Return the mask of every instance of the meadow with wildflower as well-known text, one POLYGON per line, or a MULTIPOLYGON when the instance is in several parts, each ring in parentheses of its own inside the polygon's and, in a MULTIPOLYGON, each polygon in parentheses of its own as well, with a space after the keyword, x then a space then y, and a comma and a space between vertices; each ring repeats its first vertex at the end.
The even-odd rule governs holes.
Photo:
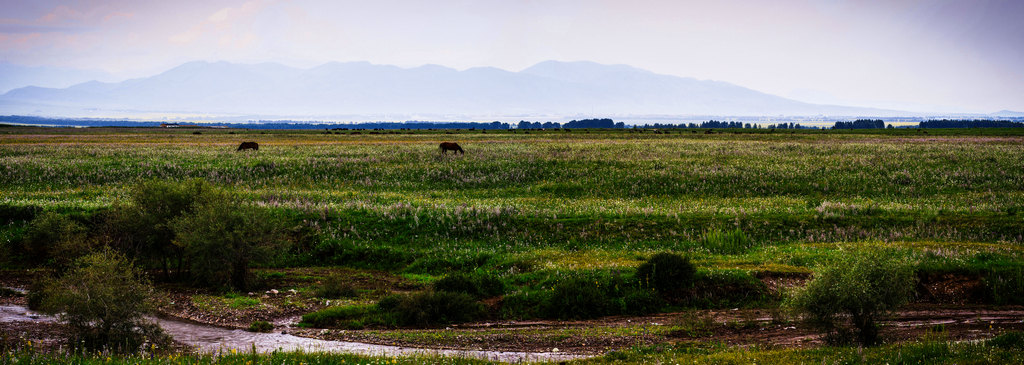
MULTIPOLYGON (((852 252, 874 247, 913 267, 921 279, 953 274, 971 277, 983 287, 959 300, 984 304, 1022 304, 1019 293, 1024 276, 1024 132, 1010 129, 942 130, 787 131, 749 130, 709 133, 685 129, 656 134, 637 130, 513 131, 343 131, 175 130, 152 128, 69 129, 2 127, 0 133, 0 250, 9 269, 27 269, 16 250, 32 218, 46 211, 66 215, 92 230, 104 229, 100 222, 107 211, 131 201, 132 189, 148 181, 186 183, 197 179, 239 197, 246 204, 287 222, 288 240, 259 262, 258 274, 288 271, 286 279, 266 278, 261 283, 290 283, 298 290, 289 307, 312 311, 317 320, 350 329, 386 329, 400 324, 391 318, 401 315, 373 308, 393 292, 430 291, 434 283, 456 273, 470 282, 497 282, 492 301, 478 319, 578 318, 551 298, 571 298, 577 307, 595 310, 590 316, 652 313, 696 308, 777 307, 788 289, 775 287, 772 278, 803 278, 852 252), (684 256, 696 267, 692 284, 674 298, 660 297, 631 281, 636 268, 663 251, 684 256), (319 284, 333 275, 334 267, 391 277, 393 287, 350 286, 344 299, 318 300, 319 284), (437 145, 445 141, 459 142, 465 155, 439 155, 437 145), (235 152, 240 141, 258 141, 260 150, 235 152), (295 268, 310 268, 313 273, 293 274, 295 268)), ((274 299, 238 298, 236 293, 205 293, 196 297, 235 310, 274 307, 274 299)), ((687 350, 657 351, 673 359, 689 356, 687 350)), ((647 356, 638 350, 614 356, 647 356)))

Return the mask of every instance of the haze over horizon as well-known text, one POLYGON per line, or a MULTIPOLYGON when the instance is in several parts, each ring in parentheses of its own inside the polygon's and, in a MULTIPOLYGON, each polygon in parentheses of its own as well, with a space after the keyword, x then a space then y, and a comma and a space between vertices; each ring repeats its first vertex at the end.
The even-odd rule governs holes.
MULTIPOLYGON (((153 75, 193 60, 222 61, 248 64, 270 62, 305 68, 331 62, 361 61, 406 67, 435 64, 462 70, 484 66, 516 72, 546 60, 589 61, 605 64, 624 64, 662 74, 726 82, 763 92, 807 102, 927 112, 965 112, 986 113, 1002 110, 1024 110, 1024 30, 1024 1, 893 1, 874 3, 847 1, 644 1, 628 3, 605 1, 502 2, 498 1, 366 2, 291 0, 146 2, 124 1, 4 1, 0 27, 0 53, 3 61, 12 65, 107 72, 109 81, 153 75)), ((0 78, 10 80, 15 72, 0 67, 0 78)))

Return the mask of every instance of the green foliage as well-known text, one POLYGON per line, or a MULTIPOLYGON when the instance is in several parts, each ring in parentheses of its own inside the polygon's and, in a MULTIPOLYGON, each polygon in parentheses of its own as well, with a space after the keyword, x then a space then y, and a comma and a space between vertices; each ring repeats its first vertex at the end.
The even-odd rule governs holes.
POLYGON ((256 298, 253 298, 241 296, 237 296, 230 299, 228 304, 230 308, 237 309, 248 308, 256 306, 260 304, 260 300, 256 298))
POLYGON ((863 250, 852 252, 830 265, 817 271, 811 281, 802 289, 796 292, 789 305, 798 312, 804 314, 828 331, 833 341, 842 341, 850 336, 848 330, 843 323, 848 320, 852 325, 857 341, 866 346, 878 344, 878 332, 876 321, 910 301, 914 293, 916 279, 912 265, 904 261, 897 260, 891 252, 880 250, 863 250))
POLYGON ((456 273, 445 276, 433 284, 434 290, 468 294, 476 298, 484 298, 493 297, 501 295, 505 292, 505 284, 501 279, 491 274, 478 272, 472 274, 456 273))
MULTIPOLYGON (((319 328, 326 328, 339 326, 348 327, 351 323, 358 322, 368 316, 376 315, 378 319, 381 312, 375 305, 358 305, 356 306, 328 307, 321 310, 303 315, 300 324, 307 326, 319 328)), ((378 323, 382 325, 388 323, 378 323)))
POLYGON ((354 285, 343 277, 339 275, 330 275, 323 279, 321 285, 316 290, 316 296, 321 298, 332 299, 357 297, 359 294, 354 285))
POLYGON ((984 280, 985 286, 989 291, 994 303, 1004 305, 1017 305, 1024 304, 1024 265, 1013 265, 1015 266, 994 268, 985 273, 984 280))
POLYGON ((184 254, 182 247, 174 244, 175 233, 172 226, 173 221, 193 212, 200 206, 210 201, 220 199, 222 194, 206 181, 198 179, 192 179, 185 182, 150 180, 144 181, 131 187, 128 204, 118 204, 106 216, 105 234, 118 249, 141 259, 150 261, 162 267, 166 275, 171 259, 180 264, 184 254))
POLYGON ((425 327, 473 321, 484 317, 485 311, 483 305, 475 300, 472 296, 462 293, 440 292, 428 291, 404 296, 391 311, 395 316, 398 324, 404 326, 414 326, 425 327))
POLYGON ((151 311, 150 300, 153 291, 143 273, 124 257, 109 248, 83 257, 76 261, 74 266, 62 276, 46 283, 42 291, 42 310, 56 314, 60 320, 68 325, 72 332, 72 345, 81 345, 91 349, 106 348, 123 352, 134 352, 146 341, 163 343, 168 340, 156 325, 146 320, 144 316, 151 311))
POLYGON ((718 230, 708 231, 704 233, 699 242, 700 246, 705 248, 713 253, 726 254, 740 254, 754 247, 754 242, 739 228, 734 230, 725 232, 718 230))
POLYGON ((25 221, 34 219, 36 215, 40 213, 41 209, 36 206, 31 206, 17 205, 9 203, 0 203, 0 223, 11 223, 17 221, 25 221))
POLYGON ((22 247, 29 261, 34 264, 47 264, 61 272, 69 267, 74 260, 88 253, 92 248, 84 226, 64 215, 54 212, 45 212, 33 218, 23 236, 22 247))
POLYGON ((585 319, 594 318, 606 315, 614 311, 607 295, 595 281, 579 278, 574 278, 560 283, 554 286, 550 295, 544 305, 545 315, 550 318, 565 319, 585 319))
POLYGON ((271 332, 274 327, 271 323, 264 321, 253 321, 247 331, 254 332, 260 332, 264 333, 271 332))
POLYGON ((1011 350, 1024 351, 1024 332, 1018 331, 1009 331, 1001 334, 988 341, 988 344, 995 347, 1006 350, 1011 350))
POLYGON ((175 244, 182 246, 190 265, 190 272, 194 280, 199 284, 215 288, 232 288, 243 290, 248 287, 250 264, 267 257, 273 247, 281 242, 281 224, 265 210, 241 203, 236 197, 224 192, 218 192, 212 194, 190 214, 179 216, 170 222, 175 235, 175 244))
POLYGON ((656 291, 664 296, 669 296, 679 293, 680 289, 692 287, 696 269, 689 259, 673 253, 660 253, 652 256, 637 268, 636 277, 642 286, 652 288, 656 291))
POLYGON ((744 270, 712 270, 706 271, 702 270, 697 272, 694 278, 695 283, 690 293, 684 297, 678 299, 676 303, 684 306, 696 308, 728 308, 772 305, 775 303, 768 303, 768 290, 763 282, 744 270))

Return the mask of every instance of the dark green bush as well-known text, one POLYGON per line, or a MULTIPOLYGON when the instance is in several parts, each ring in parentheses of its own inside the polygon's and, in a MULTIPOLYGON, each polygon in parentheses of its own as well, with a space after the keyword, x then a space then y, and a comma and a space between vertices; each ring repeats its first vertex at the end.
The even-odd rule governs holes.
POLYGON ((1011 331, 1000 334, 987 342, 992 346, 1006 350, 1017 350, 1024 351, 1024 332, 1018 331, 1011 331))
POLYGON ((852 333, 861 344, 866 346, 878 344, 878 330, 876 321, 909 302, 914 293, 916 279, 913 268, 909 263, 900 261, 899 256, 883 250, 865 251, 852 252, 829 266, 818 270, 811 281, 802 289, 798 291, 788 304, 799 313, 805 314, 829 333, 829 339, 834 342, 843 341, 847 335, 852 333), (847 328, 844 324, 848 321, 852 323, 853 328, 847 328))
POLYGON ((73 261, 91 251, 92 247, 87 235, 87 229, 79 223, 61 214, 53 212, 45 212, 36 216, 30 223, 23 236, 22 247, 29 260, 33 264, 48 264, 59 271, 67 269, 73 261))
POLYGON ((455 273, 443 277, 433 284, 434 290, 468 294, 477 298, 484 298, 498 296, 504 294, 505 288, 505 284, 498 278, 492 275, 476 273, 472 274, 455 273))
POLYGON ((141 182, 130 189, 128 204, 118 204, 106 214, 103 233, 115 248, 152 265, 163 269, 165 276, 169 276, 169 266, 175 266, 179 274, 182 272, 185 252, 183 247, 174 243, 175 235, 171 222, 180 217, 191 213, 198 207, 211 200, 218 199, 222 194, 207 182, 199 179, 195 179, 184 182, 153 180, 141 182))
POLYGON ((175 218, 170 224, 175 234, 175 242, 183 247, 190 266, 191 276, 198 284, 214 288, 231 288, 243 290, 248 287, 250 264, 270 256, 275 245, 282 241, 282 224, 265 210, 240 203, 236 197, 223 192, 216 197, 212 195, 192 212, 175 218))
POLYGON ((989 292, 993 302, 1002 305, 1015 305, 1024 304, 1024 267, 1020 266, 1006 267, 992 269, 984 275, 984 283, 989 292))
POLYGON ((330 275, 324 279, 316 291, 316 296, 322 298, 330 299, 358 297, 358 292, 351 282, 339 275, 330 275))
POLYGON ((486 313, 484 307, 471 296, 463 293, 439 292, 422 292, 404 297, 391 311, 395 314, 398 324, 404 326, 432 326, 473 321, 484 317, 486 313))
POLYGON ((658 295, 650 290, 638 289, 627 291, 622 300, 622 314, 641 315, 648 314, 657 312, 665 306, 665 301, 658 295))
POLYGON ((379 310, 386 311, 390 311, 398 307, 398 306, 403 300, 404 296, 396 294, 392 294, 384 297, 377 302, 376 306, 379 310))
POLYGON ((615 299, 607 297, 597 282, 580 278, 574 278, 555 285, 550 295, 544 304, 546 317, 561 319, 586 319, 599 317, 615 312, 614 307, 609 299, 615 299))
POLYGON ((694 277, 694 286, 683 296, 672 301, 677 304, 689 307, 700 308, 724 308, 745 307, 761 305, 767 305, 766 301, 770 300, 767 288, 762 281, 745 271, 733 270, 715 270, 713 271, 698 271, 694 277))
POLYGON ((271 332, 274 327, 271 323, 264 321, 254 321, 247 330, 253 332, 260 332, 264 333, 271 332))
POLYGON ((503 298, 501 304, 501 310, 500 314, 502 318, 511 319, 520 319, 541 318, 545 317, 543 312, 544 308, 544 304, 548 296, 545 292, 538 292, 526 291, 508 295, 503 298))
POLYGON ((170 339, 157 326, 146 319, 145 315, 151 311, 150 299, 153 291, 143 273, 125 258, 111 250, 107 249, 83 257, 76 261, 74 266, 62 276, 43 285, 41 309, 49 313, 53 313, 70 328, 72 345, 93 349, 105 348, 120 352, 134 352, 145 342, 166 344, 170 339))
POLYGON ((363 305, 359 306, 330 307, 311 313, 302 316, 301 324, 313 327, 320 328, 334 327, 347 321, 354 320, 364 317, 377 311, 377 307, 370 305, 363 305))
POLYGON ((636 277, 642 287, 652 288, 660 294, 664 296, 669 296, 678 295, 681 289, 692 287, 694 276, 696 269, 689 259, 672 253, 660 253, 651 257, 637 268, 636 277))
POLYGON ((16 205, 8 203, 0 204, 0 223, 7 224, 17 221, 25 221, 34 219, 36 215, 40 213, 42 209, 36 206, 28 206, 16 205))

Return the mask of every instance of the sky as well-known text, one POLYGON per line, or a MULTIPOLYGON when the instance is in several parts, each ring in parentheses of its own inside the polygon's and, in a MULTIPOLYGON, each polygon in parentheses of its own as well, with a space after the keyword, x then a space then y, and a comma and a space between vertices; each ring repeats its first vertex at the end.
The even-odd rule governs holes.
POLYGON ((193 60, 247 63, 276 62, 298 67, 310 67, 333 61, 364 61, 410 67, 433 63, 459 69, 482 66, 518 71, 545 60, 590 61, 607 64, 625 64, 663 74, 723 81, 781 96, 812 102, 939 112, 991 112, 1006 109, 1024 112, 1024 0, 846 1, 842 0, 704 1, 667 0, 663 1, 533 1, 241 0, 113 1, 0 0, 0 61, 18 65, 102 70, 123 78, 149 76, 193 60))

